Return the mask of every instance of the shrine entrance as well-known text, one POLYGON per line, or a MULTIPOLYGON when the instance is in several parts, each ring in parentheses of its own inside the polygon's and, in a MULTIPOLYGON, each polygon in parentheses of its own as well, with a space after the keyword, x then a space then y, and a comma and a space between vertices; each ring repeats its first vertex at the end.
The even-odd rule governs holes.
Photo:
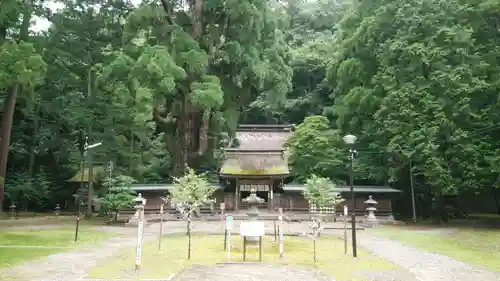
POLYGON ((272 211, 271 206, 272 208, 272 196, 273 190, 271 181, 246 180, 239 180, 239 188, 236 190, 239 190, 239 201, 240 199, 239 206, 243 209, 248 209, 248 204, 242 200, 250 195, 250 191, 254 188, 257 192, 257 196, 265 200, 264 203, 260 204, 259 207, 261 209, 268 209, 268 211, 272 211))

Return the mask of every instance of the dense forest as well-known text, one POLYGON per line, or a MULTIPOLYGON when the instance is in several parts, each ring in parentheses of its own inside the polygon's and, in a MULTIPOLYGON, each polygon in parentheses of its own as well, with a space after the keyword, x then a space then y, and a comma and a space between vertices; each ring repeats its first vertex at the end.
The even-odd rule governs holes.
POLYGON ((347 179, 347 153, 341 137, 348 132, 358 136, 355 181, 360 184, 391 184, 407 193, 412 180, 421 202, 434 198, 439 203, 446 196, 464 193, 483 193, 493 198, 500 213, 500 160, 498 144, 500 137, 500 0, 409 0, 393 1, 343 0, 69 0, 55 8, 54 2, 39 0, 1 0, 0 5, 0 107, 1 119, 0 142, 0 201, 5 209, 13 202, 34 208, 53 207, 57 201, 68 196, 67 180, 77 174, 85 153, 88 165, 113 166, 113 173, 130 176, 140 183, 171 182, 172 177, 182 174, 186 165, 215 175, 223 155, 221 148, 231 140, 238 124, 296 124, 295 133, 288 143, 291 149, 292 180, 302 182, 312 173, 339 181, 347 179), (103 144, 84 153, 85 145, 97 142, 103 144), (47 29, 37 28, 41 19, 51 22, 47 29))

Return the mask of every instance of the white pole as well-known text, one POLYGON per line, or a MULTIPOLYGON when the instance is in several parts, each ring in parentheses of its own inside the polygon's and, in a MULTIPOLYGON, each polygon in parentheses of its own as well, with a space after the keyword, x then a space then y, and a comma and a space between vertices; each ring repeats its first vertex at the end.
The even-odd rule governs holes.
POLYGON ((162 249, 161 248, 161 245, 163 233, 163 220, 164 208, 164 204, 161 204, 160 207, 160 226, 159 237, 158 250, 162 249))
POLYGON ((140 206, 139 207, 139 220, 137 236, 136 260, 135 263, 135 271, 139 271, 142 257, 142 243, 144 224, 144 206, 142 205, 140 206))
POLYGON ((284 253, 283 244, 283 219, 281 215, 280 216, 280 221, 279 234, 279 238, 280 243, 279 245, 280 257, 282 260, 283 256, 283 251, 284 253))
POLYGON ((416 215, 415 198, 414 185, 412 167, 412 161, 410 157, 409 161, 410 179, 411 190, 412 204, 413 218, 413 222, 416 222, 417 220, 416 215))
POLYGON ((344 246, 345 254, 347 254, 347 224, 347 220, 348 212, 347 205, 344 205, 344 246))
POLYGON ((231 241, 231 231, 228 231, 227 242, 227 257, 229 263, 230 261, 230 257, 231 241))

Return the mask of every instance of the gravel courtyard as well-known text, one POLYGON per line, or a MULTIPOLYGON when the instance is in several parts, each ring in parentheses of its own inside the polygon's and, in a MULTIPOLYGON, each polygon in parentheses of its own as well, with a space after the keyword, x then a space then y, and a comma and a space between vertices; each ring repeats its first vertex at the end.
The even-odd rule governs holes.
MULTIPOLYGON (((363 272, 368 280, 381 281, 468 281, 472 280, 491 281, 500 281, 500 273, 483 270, 445 256, 434 254, 383 238, 365 230, 359 232, 359 247, 402 267, 389 274, 379 274, 375 271, 363 272)), ((0 280, 19 281, 57 281, 70 280, 91 281, 85 276, 95 265, 108 261, 118 254, 123 249, 135 247, 136 232, 135 228, 119 228, 101 227, 103 231, 116 231, 119 236, 103 241, 99 247, 78 249, 70 252, 55 254, 43 259, 32 261, 9 268, 0 270, 0 280)), ((174 276, 165 276, 165 280, 180 281, 194 280, 229 281, 235 280, 244 281, 248 280, 257 281, 279 280, 316 281, 335 280, 317 272, 298 269, 290 266, 273 266, 265 264, 232 264, 230 265, 200 266, 193 266, 174 276)), ((219 222, 195 222, 193 231, 208 232, 221 231, 219 222)), ((170 233, 185 232, 185 222, 166 222, 162 233, 166 235, 170 233)), ((157 238, 159 225, 155 223, 147 226, 145 230, 145 242, 152 241, 157 238)), ((307 223, 292 223, 286 225, 285 231, 289 233, 303 233, 307 228, 307 223)), ((329 234, 340 235, 339 230, 324 230, 329 234)), ((272 233, 272 223, 268 223, 265 228, 272 233)))

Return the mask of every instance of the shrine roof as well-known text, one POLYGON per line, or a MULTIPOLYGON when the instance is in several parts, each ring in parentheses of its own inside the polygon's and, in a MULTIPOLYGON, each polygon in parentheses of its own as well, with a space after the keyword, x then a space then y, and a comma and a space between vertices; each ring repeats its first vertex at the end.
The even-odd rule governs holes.
MULTIPOLYGON (((367 185, 363 186, 359 186, 355 185, 353 189, 355 193, 399 193, 403 191, 395 189, 388 186, 371 186, 367 185)), ((283 187, 284 191, 294 191, 301 192, 305 190, 305 185, 297 184, 288 184, 283 187)), ((350 186, 342 185, 337 185, 335 189, 336 191, 341 192, 350 192, 350 186)))
POLYGON ((279 150, 283 149, 284 144, 292 132, 292 126, 288 125, 240 125, 236 132, 236 138, 238 139, 239 147, 234 149, 246 150, 279 150))
POLYGON ((292 132, 292 125, 240 125, 236 132, 236 136, 239 146, 235 148, 228 148, 224 149, 226 159, 224 161, 219 173, 222 176, 274 176, 282 177, 286 176, 290 173, 287 160, 288 156, 285 151, 284 144, 292 132))
MULTIPOLYGON (((85 168, 83 172, 83 180, 82 177, 82 171, 80 170, 71 178, 65 181, 68 182, 88 182, 89 180, 90 168, 85 168)), ((103 166, 99 165, 95 165, 92 167, 93 173, 93 181, 96 181, 101 178, 104 173, 105 173, 105 169, 103 166)))
MULTIPOLYGON (((137 192, 144 191, 167 191, 173 188, 175 184, 131 184, 131 189, 137 192)), ((213 189, 217 189, 221 188, 221 185, 212 183, 208 185, 213 189)))

